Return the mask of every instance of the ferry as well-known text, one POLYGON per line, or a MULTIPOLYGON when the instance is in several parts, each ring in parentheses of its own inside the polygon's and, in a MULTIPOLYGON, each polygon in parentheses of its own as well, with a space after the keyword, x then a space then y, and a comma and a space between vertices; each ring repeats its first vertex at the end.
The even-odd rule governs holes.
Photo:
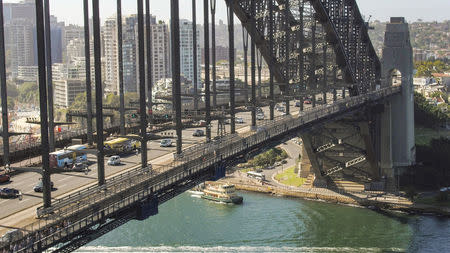
POLYGON ((243 201, 243 197, 236 194, 236 190, 234 185, 231 184, 219 185, 216 186, 208 184, 203 190, 203 195, 201 195, 201 199, 202 198, 213 201, 225 203, 241 204, 243 201))

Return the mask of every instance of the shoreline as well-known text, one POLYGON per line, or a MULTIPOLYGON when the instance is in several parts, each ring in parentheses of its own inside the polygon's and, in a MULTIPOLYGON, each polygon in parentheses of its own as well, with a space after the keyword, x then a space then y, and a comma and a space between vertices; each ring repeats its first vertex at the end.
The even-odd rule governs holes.
POLYGON ((327 193, 320 192, 322 188, 313 188, 309 189, 305 188, 296 190, 291 189, 288 186, 282 187, 270 184, 265 184, 259 185, 255 183, 243 182, 239 178, 233 177, 228 177, 220 180, 217 182, 226 182, 234 184, 237 190, 274 195, 278 197, 286 197, 295 198, 312 201, 316 201, 362 208, 366 208, 384 211, 393 211, 398 212, 398 211, 410 214, 425 215, 429 215, 450 218, 450 208, 421 204, 414 204, 398 203, 381 201, 375 198, 375 200, 365 199, 359 198, 354 195, 350 196, 337 193, 331 195, 327 193))

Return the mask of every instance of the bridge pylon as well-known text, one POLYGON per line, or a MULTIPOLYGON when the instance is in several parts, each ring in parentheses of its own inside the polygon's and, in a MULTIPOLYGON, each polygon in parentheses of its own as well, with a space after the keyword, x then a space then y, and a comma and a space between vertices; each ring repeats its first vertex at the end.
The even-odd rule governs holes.
POLYGON ((381 165, 384 173, 388 179, 400 175, 405 168, 415 164, 415 146, 414 123, 414 98, 413 75, 413 57, 409 29, 408 25, 403 17, 392 17, 386 28, 384 45, 382 57, 382 86, 386 87, 394 85, 401 85, 402 89, 400 93, 388 99, 385 104, 385 111, 382 117, 382 130, 381 134, 382 146, 381 165))

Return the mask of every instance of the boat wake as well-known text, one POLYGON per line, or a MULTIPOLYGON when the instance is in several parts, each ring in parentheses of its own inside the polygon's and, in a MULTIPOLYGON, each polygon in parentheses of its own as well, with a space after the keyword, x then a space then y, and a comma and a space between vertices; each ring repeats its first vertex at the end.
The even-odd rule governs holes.
POLYGON ((366 252, 370 253, 381 252, 405 252, 405 249, 395 248, 384 248, 386 249, 379 248, 349 247, 272 247, 268 246, 254 247, 250 246, 230 247, 225 247, 221 246, 211 247, 187 246, 181 246, 177 247, 173 246, 138 247, 115 247, 93 246, 81 247, 77 252, 83 253, 122 252, 134 253, 155 252, 224 252, 235 253, 245 252, 249 253, 258 252, 304 252, 311 253, 334 252, 346 252, 353 253, 366 252))

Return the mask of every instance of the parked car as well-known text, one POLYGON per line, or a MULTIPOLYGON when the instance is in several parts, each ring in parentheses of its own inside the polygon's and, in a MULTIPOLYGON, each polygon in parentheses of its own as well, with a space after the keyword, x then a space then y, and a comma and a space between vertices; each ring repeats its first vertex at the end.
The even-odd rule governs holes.
MULTIPOLYGON (((41 177, 37 185, 35 186, 34 186, 33 190, 36 192, 43 192, 43 182, 41 177)), ((54 185, 52 181, 51 184, 51 190, 54 190, 54 185)))
POLYGON ((195 136, 199 137, 204 136, 204 131, 200 129, 198 129, 194 131, 193 136, 195 136))
POLYGON ((117 166, 115 165, 120 165, 121 163, 120 156, 116 155, 112 156, 111 156, 108 161, 107 164, 110 165, 117 166))
POLYGON ((163 139, 162 141, 161 139, 160 146, 161 147, 171 147, 172 145, 172 140, 170 139, 163 139))
POLYGON ((15 198, 19 197, 20 200, 22 197, 22 193, 18 190, 13 188, 1 188, 0 191, 0 198, 15 198))
POLYGON ((227 124, 231 124, 231 119, 225 119, 224 123, 227 124))
POLYGON ((311 101, 309 100, 304 100, 304 104, 311 104, 311 101))
POLYGON ((256 115, 256 119, 259 120, 264 120, 265 117, 263 113, 259 113, 256 115))
POLYGON ((262 108, 258 107, 256 109, 256 113, 263 113, 263 112, 262 108))
POLYGON ((235 119, 235 122, 239 124, 243 124, 244 122, 243 118, 242 118, 239 117, 235 119))
POLYGON ((0 174, 0 183, 5 183, 10 181, 10 176, 6 174, 2 174, 1 176, 0 174))
POLYGON ((301 105, 301 104, 298 100, 295 104, 295 107, 300 107, 301 105))

